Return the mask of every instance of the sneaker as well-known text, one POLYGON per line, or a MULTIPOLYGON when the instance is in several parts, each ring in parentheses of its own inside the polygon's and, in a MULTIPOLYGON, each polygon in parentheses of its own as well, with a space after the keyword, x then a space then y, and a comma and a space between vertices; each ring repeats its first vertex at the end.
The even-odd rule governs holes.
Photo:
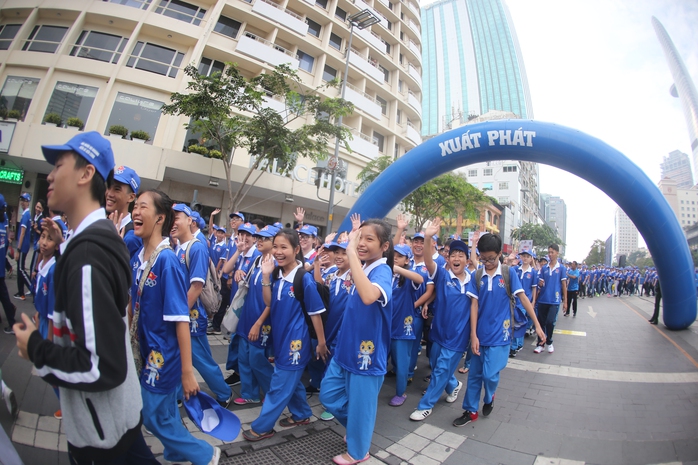
POLYGON ((458 381, 458 384, 450 394, 445 399, 447 403, 451 403, 455 402, 460 391, 463 385, 462 381, 458 381))
POLYGON ((319 389, 311 385, 308 385, 305 390, 307 395, 308 394, 319 393, 320 391, 319 389))
POLYGON ((233 402, 234 404, 239 405, 253 404, 257 404, 261 403, 261 399, 254 399, 236 398, 233 402))
POLYGON ((5 327, 3 330, 4 333, 9 335, 13 335, 15 334, 12 328, 13 327, 5 327))
POLYGON ((539 354, 543 352, 543 346, 539 345, 534 349, 534 353, 535 353, 539 354))
POLYGON ((19 293, 17 293, 13 295, 14 298, 19 300, 24 301, 26 300, 26 297, 23 295, 19 293))
POLYGON ((335 417, 334 415, 329 412, 330 411, 325 410, 320 416, 320 420, 325 421, 330 421, 334 419, 335 417))
POLYGON ((389 403, 389 405, 395 407, 402 406, 404 403, 406 399, 407 395, 403 394, 402 396, 394 396, 389 403))
POLYGON ((18 406, 15 394, 9 387, 4 387, 2 390, 2 398, 3 396, 8 411, 13 419, 17 416, 18 412, 18 406))
POLYGON ((26 290, 25 292, 25 296, 30 295, 32 294, 31 290, 26 290))
POLYGON ((225 379, 226 384, 232 386, 240 384, 240 376, 237 372, 233 372, 232 374, 225 379))
POLYGON ((475 413, 465 410, 462 416, 453 421, 453 426, 460 427, 467 425, 469 423, 476 421, 478 418, 478 414, 476 411, 475 413))
POLYGON ((410 416, 410 420, 417 421, 421 421, 428 417, 432 412, 432 410, 430 409, 421 410, 417 409, 410 416))
POLYGON ((231 394, 229 398, 227 400, 223 401, 217 401, 220 406, 226 409, 227 409, 230 404, 233 400, 233 395, 231 391, 231 394))
POLYGON ((213 328, 209 334, 208 329, 207 330, 207 334, 217 335, 221 335, 222 333, 222 332, 220 328, 213 328))
POLYGON ((59 408, 54 414, 54 418, 59 419, 59 420, 62 419, 62 412, 59 408))
POLYGON ((549 344, 551 345, 548 345, 547 349, 548 353, 553 353, 554 351, 554 349, 553 344, 549 344))
POLYGON ((221 450, 219 447, 215 446, 213 448, 213 455, 211 460, 208 465, 218 465, 221 455, 221 450))
POLYGON ((509 358, 515 358, 517 354, 517 351, 513 349, 510 349, 509 358))
POLYGON ((569 312, 564 312, 563 315, 565 317, 569 316, 569 312))
POLYGON ((489 404, 485 403, 483 406, 483 416, 487 417, 492 411, 493 409, 493 407, 495 395, 493 394, 492 400, 489 404))

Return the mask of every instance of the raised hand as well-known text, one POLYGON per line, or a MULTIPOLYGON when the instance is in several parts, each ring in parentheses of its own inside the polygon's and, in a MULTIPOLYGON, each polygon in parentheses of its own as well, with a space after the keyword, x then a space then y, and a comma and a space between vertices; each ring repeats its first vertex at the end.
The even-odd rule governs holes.
POLYGON ((221 209, 217 208, 211 213, 211 217, 213 217, 220 213, 221 211, 221 209))
POLYGON ((438 216, 430 222, 425 231, 425 236, 432 237, 430 236, 438 235, 440 231, 440 226, 441 220, 438 216))
POLYGON ((48 234, 52 241, 53 241, 57 244, 61 244, 63 241, 63 235, 62 231, 60 227, 53 219, 49 218, 45 218, 43 222, 43 230, 46 230, 48 234))
POLYGON ((305 210, 303 208, 299 207, 298 207, 294 213, 294 217, 297 223, 303 223, 305 214, 305 210))
POLYGON ((404 214, 398 214, 396 218, 397 224, 398 229, 405 230, 408 228, 409 224, 404 214))
POLYGON ((326 236, 324 244, 330 244, 334 239, 337 235, 337 233, 336 232, 332 232, 334 233, 331 233, 327 236, 326 236))
POLYGON ((360 227, 361 223, 361 219, 360 214, 356 213, 354 213, 350 217, 352 225, 352 232, 357 231, 360 227))
POLYGON ((275 266, 273 256, 269 255, 262 260, 261 267, 262 272, 264 276, 268 276, 272 273, 275 266))

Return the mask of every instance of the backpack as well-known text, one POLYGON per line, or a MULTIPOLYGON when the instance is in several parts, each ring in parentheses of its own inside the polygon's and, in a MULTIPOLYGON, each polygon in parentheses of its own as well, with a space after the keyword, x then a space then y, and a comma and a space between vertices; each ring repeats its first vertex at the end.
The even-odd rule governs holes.
MULTIPOLYGON (((294 296, 300 303, 304 313, 306 323, 311 339, 317 340, 317 335, 310 316, 307 312, 304 301, 304 294, 303 279, 307 271, 301 266, 296 272, 293 283, 294 296)), ((314 281, 318 292, 323 302, 326 311, 320 314, 322 320, 323 328, 326 326, 327 317, 329 309, 329 304, 330 292, 328 287, 321 283, 314 281)))
MULTIPOLYGON (((220 293, 221 287, 221 282, 215 267, 210 258, 209 259, 209 265, 205 284, 199 298, 208 315, 214 315, 219 310, 222 298, 220 293)), ((189 255, 191 248, 191 243, 185 254, 185 260, 187 268, 189 270, 189 255)), ((200 242, 196 237, 190 243, 200 242)))
MULTIPOLYGON (((515 302, 515 298, 511 292, 511 288, 509 266, 501 264, 501 268, 502 274, 502 278, 505 284, 505 289, 509 298, 510 302, 510 307, 511 317, 510 321, 512 330, 513 331, 515 320, 514 316, 515 302)), ((481 284, 481 280, 484 273, 484 267, 478 269, 475 275, 476 283, 476 287, 479 293, 480 288, 481 284)))

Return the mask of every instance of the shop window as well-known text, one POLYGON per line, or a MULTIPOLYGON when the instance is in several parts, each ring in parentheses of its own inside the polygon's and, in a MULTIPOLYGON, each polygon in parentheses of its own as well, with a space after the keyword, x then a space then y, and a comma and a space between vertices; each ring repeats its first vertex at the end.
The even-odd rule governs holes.
POLYGON ((119 92, 115 101, 105 129, 105 135, 108 134, 109 127, 116 125, 122 125, 129 129, 129 133, 135 130, 142 130, 146 132, 150 135, 152 141, 146 142, 151 144, 157 129, 161 113, 163 102, 153 100, 119 92))
POLYGON ((120 58, 128 39, 120 36, 93 31, 82 31, 79 37, 69 55, 85 58, 116 64, 120 58))
POLYGON ((88 118, 99 88, 64 82, 57 82, 46 109, 46 114, 51 113, 55 113, 61 116, 61 120, 65 124, 69 118, 76 117, 85 122, 88 118))
POLYGON ((133 67, 137 69, 146 71, 174 78, 176 75, 184 57, 184 54, 175 50, 149 43, 138 41, 127 63, 127 67, 133 67))
POLYGON ((48 53, 55 53, 55 52, 63 39, 68 29, 68 27, 46 25, 39 25, 35 26, 21 50, 30 51, 34 51, 48 53))
POLYGON ((10 111, 15 110, 19 111, 20 115, 19 119, 23 121, 30 105, 35 92, 40 80, 36 78, 13 76, 8 76, 0 93, 0 108, 4 108, 10 111))

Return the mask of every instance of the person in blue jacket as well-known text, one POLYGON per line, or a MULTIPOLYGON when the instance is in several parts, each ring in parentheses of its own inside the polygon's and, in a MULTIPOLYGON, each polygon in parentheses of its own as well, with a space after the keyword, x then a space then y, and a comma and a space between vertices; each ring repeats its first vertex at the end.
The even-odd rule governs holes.
POLYGON ((31 218, 31 213, 29 209, 31 198, 28 193, 22 193, 19 199, 20 210, 22 211, 17 232, 17 250, 19 254, 17 258, 17 283, 18 291, 13 297, 20 300, 25 300, 25 284, 28 288, 29 293, 31 289, 31 282, 30 277, 26 270, 26 258, 30 248, 31 218))
POLYGON ((133 231, 133 224, 129 208, 135 199, 140 187, 140 178, 134 170, 126 166, 119 166, 114 169, 114 174, 107 180, 106 203, 106 210, 109 217, 114 223, 127 246, 131 259, 142 246, 142 242, 140 238, 135 235, 133 231))

